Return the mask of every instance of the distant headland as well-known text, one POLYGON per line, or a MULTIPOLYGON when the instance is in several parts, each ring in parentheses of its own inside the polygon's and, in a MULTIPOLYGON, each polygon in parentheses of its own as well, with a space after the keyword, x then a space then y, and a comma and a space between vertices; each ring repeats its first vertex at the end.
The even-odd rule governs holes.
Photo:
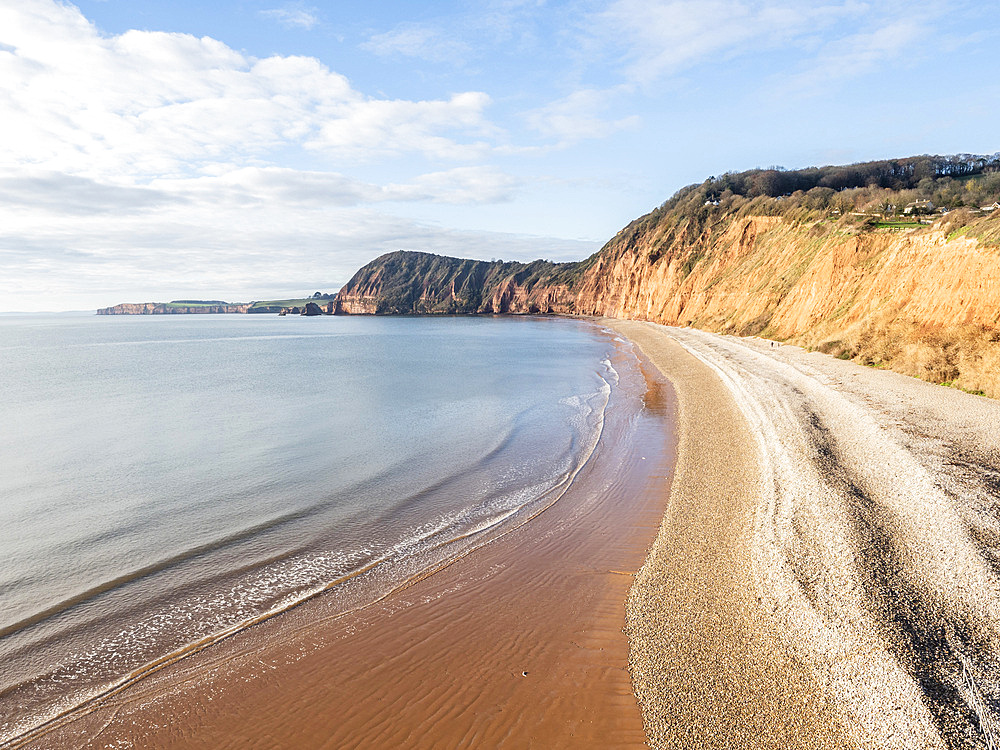
POLYGON ((302 315, 309 316, 334 314, 337 295, 317 292, 310 297, 292 299, 257 301, 246 303, 217 300, 176 300, 168 302, 123 303, 97 310, 97 315, 155 315, 178 314, 257 314, 302 315))

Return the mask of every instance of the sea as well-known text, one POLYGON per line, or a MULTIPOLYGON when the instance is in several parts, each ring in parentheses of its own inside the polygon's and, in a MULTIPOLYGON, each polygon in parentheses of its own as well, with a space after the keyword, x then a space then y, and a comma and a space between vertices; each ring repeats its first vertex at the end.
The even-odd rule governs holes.
POLYGON ((17 741, 156 669, 314 597, 329 597, 343 610, 360 607, 525 523, 561 498, 598 446, 608 408, 642 410, 643 379, 632 346, 596 323, 560 318, 217 315, 103 316, 77 314, 0 316, 0 746, 17 741))

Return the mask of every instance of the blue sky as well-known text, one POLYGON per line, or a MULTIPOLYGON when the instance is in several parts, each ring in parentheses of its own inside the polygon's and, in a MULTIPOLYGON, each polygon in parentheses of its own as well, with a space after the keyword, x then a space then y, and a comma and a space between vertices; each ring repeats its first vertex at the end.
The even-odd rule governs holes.
POLYGON ((385 251, 411 249, 480 258, 575 260, 591 254, 628 222, 656 206, 682 186, 725 171, 779 165, 790 168, 928 153, 995 153, 1000 147, 996 123, 1000 99, 1000 18, 992 4, 946 0, 937 3, 795 2, 788 0, 485 0, 481 2, 339 2, 91 0, 0 0, 0 310, 88 309, 120 302, 200 297, 245 300, 337 290, 359 266, 385 251))

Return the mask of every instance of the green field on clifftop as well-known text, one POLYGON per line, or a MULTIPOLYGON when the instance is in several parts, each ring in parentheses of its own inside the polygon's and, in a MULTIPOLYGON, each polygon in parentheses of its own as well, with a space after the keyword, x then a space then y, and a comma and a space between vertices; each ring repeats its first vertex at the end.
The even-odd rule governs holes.
POLYGON ((257 301, 252 303, 250 307, 251 310, 256 309, 274 307, 304 307, 308 302, 313 302, 321 306, 325 306, 329 300, 308 298, 257 301))

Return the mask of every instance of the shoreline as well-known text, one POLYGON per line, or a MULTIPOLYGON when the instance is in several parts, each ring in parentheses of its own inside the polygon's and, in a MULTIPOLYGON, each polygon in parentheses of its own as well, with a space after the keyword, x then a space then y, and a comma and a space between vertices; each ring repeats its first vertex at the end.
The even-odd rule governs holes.
POLYGON ((322 596, 152 674, 20 747, 298 747, 435 746, 643 747, 646 740, 627 669, 624 602, 634 573, 640 567, 663 513, 672 457, 665 422, 671 409, 669 385, 647 372, 645 410, 637 415, 610 409, 600 444, 564 498, 527 524, 380 601, 352 613, 333 612, 322 596))
POLYGON ((687 351, 661 327, 636 321, 608 320, 604 323, 632 341, 671 381, 678 399, 678 458, 670 502, 657 537, 627 601, 631 672, 653 748, 839 748, 850 747, 821 687, 791 658, 774 645, 768 634, 775 625, 760 614, 749 556, 760 469, 747 423, 719 376, 687 351))

